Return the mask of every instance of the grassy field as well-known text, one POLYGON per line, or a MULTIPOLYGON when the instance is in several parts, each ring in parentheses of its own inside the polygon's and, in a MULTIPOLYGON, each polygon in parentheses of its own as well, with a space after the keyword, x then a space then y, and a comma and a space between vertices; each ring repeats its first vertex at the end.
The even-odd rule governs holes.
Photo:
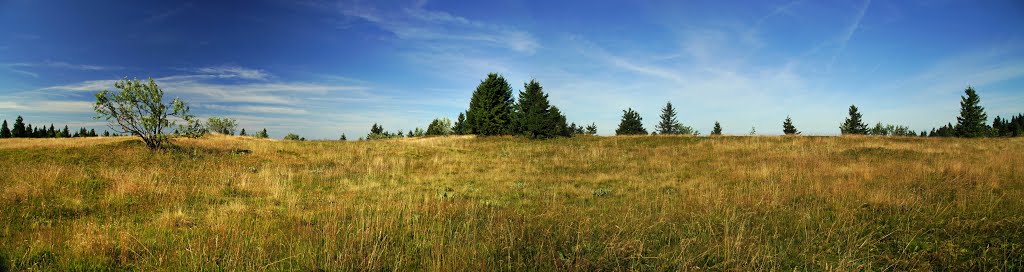
POLYGON ((295 142, 214 136, 178 141, 174 151, 150 152, 133 138, 0 139, 0 269, 88 270, 105 268, 143 270, 456 270, 460 271, 527 270, 1003 270, 1024 270, 1024 139, 955 139, 856 137, 584 137, 538 141, 504 137, 492 138, 453 137, 362 142, 295 142))

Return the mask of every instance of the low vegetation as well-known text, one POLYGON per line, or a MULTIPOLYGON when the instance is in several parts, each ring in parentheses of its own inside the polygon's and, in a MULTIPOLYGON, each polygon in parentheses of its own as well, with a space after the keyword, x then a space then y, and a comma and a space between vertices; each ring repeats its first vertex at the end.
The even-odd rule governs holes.
POLYGON ((525 138, 456 136, 353 142, 325 141, 280 141, 209 134, 199 139, 175 138, 171 148, 151 152, 135 136, 62 139, 7 139, 0 141, 0 268, 15 270, 330 270, 590 271, 601 270, 1019 270, 1024 268, 1024 174, 1020 165, 1024 148, 1022 138, 794 137, 692 137, 668 136, 578 137, 531 141, 525 138))

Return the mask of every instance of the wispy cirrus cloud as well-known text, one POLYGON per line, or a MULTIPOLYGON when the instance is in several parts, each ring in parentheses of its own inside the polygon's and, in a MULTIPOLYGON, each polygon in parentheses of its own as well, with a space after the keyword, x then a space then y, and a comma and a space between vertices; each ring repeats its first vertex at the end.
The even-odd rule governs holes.
POLYGON ((529 32, 508 26, 477 21, 442 11, 424 9, 424 1, 412 6, 388 9, 380 9, 375 6, 368 6, 361 3, 344 3, 339 4, 341 14, 348 17, 361 19, 375 24, 381 28, 392 33, 399 39, 429 43, 470 43, 477 46, 484 46, 504 48, 523 54, 534 54, 541 46, 537 39, 529 32))
POLYGON ((38 78, 39 76, 38 72, 29 71, 35 69, 66 69, 84 71, 99 71, 123 69, 122 67, 114 66, 93 65, 85 64, 76 64, 60 61, 44 61, 40 62, 23 62, 0 64, 0 66, 4 67, 9 71, 28 76, 38 78))

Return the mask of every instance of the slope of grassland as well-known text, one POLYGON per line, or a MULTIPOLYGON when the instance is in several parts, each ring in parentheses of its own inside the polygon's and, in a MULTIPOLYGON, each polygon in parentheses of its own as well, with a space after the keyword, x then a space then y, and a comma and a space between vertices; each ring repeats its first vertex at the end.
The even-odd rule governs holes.
POLYGON ((538 141, 504 137, 490 138, 457 137, 358 142, 296 142, 213 136, 203 139, 178 141, 174 151, 150 152, 133 138, 42 139, 0 139, 0 268, 60 270, 104 268, 148 270, 472 270, 784 270, 801 269, 824 270, 1024 270, 1024 139, 963 139, 835 137, 583 137, 538 141))

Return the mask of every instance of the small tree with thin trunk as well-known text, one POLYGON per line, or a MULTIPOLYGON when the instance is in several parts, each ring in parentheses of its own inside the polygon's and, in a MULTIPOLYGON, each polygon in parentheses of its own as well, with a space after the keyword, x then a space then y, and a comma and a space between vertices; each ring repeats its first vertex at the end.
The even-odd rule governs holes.
MULTIPOLYGON (((113 84, 119 91, 113 92, 103 90, 95 94, 96 100, 94 107, 97 114, 96 119, 104 119, 108 122, 108 126, 119 133, 124 133, 140 137, 147 147, 154 150, 164 148, 169 142, 169 138, 164 130, 176 125, 176 121, 168 117, 174 117, 189 124, 195 124, 194 117, 188 113, 189 108, 184 101, 176 98, 168 105, 162 101, 164 93, 151 78, 146 84, 138 80, 130 80, 126 78, 113 84)), ((192 126, 180 126, 179 130, 190 131, 192 126)))

